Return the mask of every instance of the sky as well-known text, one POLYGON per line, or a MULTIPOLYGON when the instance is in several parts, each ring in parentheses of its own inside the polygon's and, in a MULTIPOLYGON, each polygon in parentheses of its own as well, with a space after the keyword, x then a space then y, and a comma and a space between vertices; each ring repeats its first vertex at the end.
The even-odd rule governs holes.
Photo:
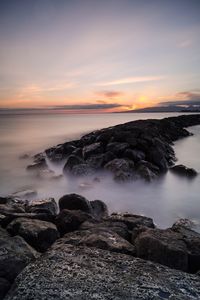
POLYGON ((200 101, 200 0, 75 0, 0 0, 0 109, 35 108, 65 109, 71 111, 118 111, 129 110, 173 102, 182 101, 200 101))

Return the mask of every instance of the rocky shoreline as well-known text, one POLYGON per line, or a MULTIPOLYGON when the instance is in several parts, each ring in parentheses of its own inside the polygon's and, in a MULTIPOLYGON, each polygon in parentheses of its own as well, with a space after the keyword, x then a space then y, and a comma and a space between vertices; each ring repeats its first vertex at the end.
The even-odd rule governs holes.
POLYGON ((73 176, 86 176, 95 175, 97 171, 110 172, 115 181, 122 181, 142 179, 146 181, 150 181, 163 175, 170 168, 174 173, 191 178, 197 175, 196 171, 183 166, 173 167, 176 159, 173 147, 173 142, 181 138, 187 137, 192 134, 184 128, 200 124, 200 114, 196 115, 184 115, 176 117, 172 117, 159 120, 155 119, 134 121, 95 131, 83 136, 81 139, 67 142, 45 150, 45 151, 34 156, 34 161, 32 165, 27 166, 27 170, 41 176, 46 172, 52 172, 48 167, 47 161, 56 164, 64 163, 63 174, 73 176))
POLYGON ((99 200, 89 201, 78 194, 68 194, 60 198, 58 207, 54 199, 36 200, 29 203, 13 198, 0 197, 0 299, 12 300, 81 299, 192 299, 199 299, 200 295, 200 234, 192 230, 189 223, 184 220, 176 222, 170 229, 158 229, 151 218, 139 215, 114 213, 109 215, 106 204, 99 200))
MULTIPOLYGON (((28 195, 22 193, 7 197, 0 197, 0 299, 11 300, 54 300, 73 299, 82 300, 127 299, 134 300, 163 299, 184 300, 200 298, 200 234, 192 230, 190 220, 179 220, 168 229, 158 229, 152 219, 141 215, 113 213, 109 214, 106 204, 100 200, 89 201, 80 195, 74 194, 68 194, 59 199, 58 204, 53 198, 42 200, 29 201, 28 197, 33 191, 29 191, 28 195)), ((95 175, 98 170, 111 173, 115 181, 136 180, 140 179, 148 181, 154 180, 171 169, 174 173, 191 178, 197 175, 196 171, 180 165, 174 166, 176 160, 173 148, 173 142, 181 138, 192 135, 184 128, 200 124, 200 115, 189 115, 157 120, 144 120, 131 122, 100 130, 88 134, 77 140, 58 145, 34 156, 34 163, 26 168, 37 176, 49 171, 48 160, 56 164, 64 164, 63 175, 78 176, 95 175)))

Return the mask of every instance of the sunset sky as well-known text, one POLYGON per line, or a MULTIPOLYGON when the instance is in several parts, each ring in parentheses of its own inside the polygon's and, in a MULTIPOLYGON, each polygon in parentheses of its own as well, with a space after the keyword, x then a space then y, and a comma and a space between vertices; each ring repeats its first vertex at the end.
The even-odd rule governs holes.
POLYGON ((165 103, 169 101, 200 101, 200 0, 194 0, 52 0, 0 0, 0 108, 45 108, 66 109, 70 111, 115 111, 132 109, 155 105, 161 102, 165 103))

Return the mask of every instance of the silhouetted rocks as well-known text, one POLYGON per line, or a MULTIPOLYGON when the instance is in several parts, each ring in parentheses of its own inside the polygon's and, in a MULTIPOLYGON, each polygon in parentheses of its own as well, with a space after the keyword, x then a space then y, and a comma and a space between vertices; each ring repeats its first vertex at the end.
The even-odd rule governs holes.
MULTIPOLYGON (((192 135, 184 128, 186 127, 200 124, 200 115, 184 115, 182 116, 167 118, 160 120, 143 120, 135 121, 95 131, 83 136, 81 139, 61 144, 46 150, 44 154, 39 154, 38 158, 33 166, 27 167, 30 169, 46 168, 45 154, 52 162, 66 161, 62 172, 65 174, 70 174, 74 176, 89 176, 94 174, 96 170, 102 170, 111 171, 115 180, 122 181, 141 179, 150 181, 160 176, 168 170, 175 163, 175 154, 173 148, 173 142, 177 140, 192 135)), ((188 170, 187 176, 193 177, 192 172, 188 170)))
POLYGON ((189 168, 183 165, 177 165, 170 168, 170 170, 174 173, 180 176, 188 177, 189 178, 193 178, 197 176, 198 174, 193 168, 189 168))

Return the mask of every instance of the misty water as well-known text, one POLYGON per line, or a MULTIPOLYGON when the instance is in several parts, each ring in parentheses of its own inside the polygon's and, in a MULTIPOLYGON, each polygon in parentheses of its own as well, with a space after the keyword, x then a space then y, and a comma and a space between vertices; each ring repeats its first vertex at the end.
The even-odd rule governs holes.
MULTIPOLYGON (((194 221, 198 224, 200 218, 199 214, 200 210, 200 175, 193 180, 178 177, 170 172, 160 179, 151 183, 147 183, 140 181, 125 183, 115 183, 110 176, 101 173, 89 178, 78 178, 80 179, 62 177, 54 180, 47 178, 42 179, 31 176, 26 170, 26 166, 32 162, 31 158, 25 159, 20 159, 20 156, 24 154, 31 156, 45 149, 54 145, 78 138, 82 135, 91 131, 118 124, 139 119, 156 118, 163 118, 169 116, 175 116, 175 113, 165 114, 152 113, 144 114, 93 114, 89 115, 83 114, 76 114, 53 113, 49 114, 14 114, 0 115, 0 195, 6 195, 27 189, 32 189, 37 191, 37 199, 53 197, 57 200, 64 194, 73 192, 78 193, 88 198, 89 200, 100 199, 106 202, 110 212, 128 212, 145 215, 153 218, 156 224, 163 228, 170 226, 179 218, 188 218, 194 221), (93 180, 97 176, 100 180, 93 180)), ((188 128, 194 135, 176 142, 174 146, 178 162, 194 168, 200 173, 200 162, 199 158, 200 148, 200 126, 188 128)), ((49 165, 55 171, 57 175, 62 174, 62 165, 58 166, 49 165)))

